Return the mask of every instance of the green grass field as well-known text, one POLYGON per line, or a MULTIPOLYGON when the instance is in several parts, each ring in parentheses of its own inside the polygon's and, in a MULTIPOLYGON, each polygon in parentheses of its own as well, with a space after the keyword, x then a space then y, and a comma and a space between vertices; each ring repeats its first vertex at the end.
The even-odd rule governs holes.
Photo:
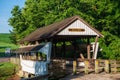
POLYGON ((5 52, 5 49, 8 48, 15 49, 19 47, 19 46, 12 43, 11 42, 10 37, 9 39, 10 34, 6 33, 0 33, 0 52, 5 52))
POLYGON ((6 79, 15 74, 15 71, 14 70, 16 65, 13 64, 8 62, 4 62, 0 63, 0 80, 8 80, 6 79))

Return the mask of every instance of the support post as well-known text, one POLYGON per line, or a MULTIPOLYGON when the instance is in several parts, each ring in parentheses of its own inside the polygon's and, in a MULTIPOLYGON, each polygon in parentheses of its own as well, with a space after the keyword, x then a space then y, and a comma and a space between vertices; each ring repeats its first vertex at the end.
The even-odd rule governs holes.
POLYGON ((96 36, 95 43, 95 45, 92 58, 94 59, 96 48, 96 47, 98 40, 98 36, 96 36))
POLYGON ((112 62, 111 65, 112 65, 111 68, 111 72, 116 73, 117 71, 117 61, 116 60, 112 62))
POLYGON ((117 71, 117 61, 115 59, 115 74, 117 71))
POLYGON ((54 57, 56 57, 56 50, 57 48, 56 43, 55 41, 55 45, 54 49, 55 47, 54 52, 54 57))
POLYGON ((87 58, 90 59, 90 41, 88 37, 87 40, 87 58))
POLYGON ((76 61, 73 61, 73 74, 76 74, 77 70, 77 65, 76 61))
POLYGON ((52 48, 51 52, 53 52, 51 55, 52 58, 54 58, 54 46, 52 41, 52 48))
POLYGON ((88 60, 86 60, 84 61, 85 65, 85 74, 88 74, 89 73, 89 69, 88 68, 89 64, 88 60))
POLYGON ((66 53, 65 49, 66 51, 65 42, 64 40, 63 45, 63 54, 64 52, 63 56, 65 59, 66 55, 66 53))
POLYGON ((38 52, 36 52, 36 60, 38 60, 38 52))
POLYGON ((109 73, 109 61, 107 60, 105 60, 105 72, 108 73, 109 73))
POLYGON ((98 60, 95 60, 95 72, 96 74, 100 72, 99 71, 98 60))

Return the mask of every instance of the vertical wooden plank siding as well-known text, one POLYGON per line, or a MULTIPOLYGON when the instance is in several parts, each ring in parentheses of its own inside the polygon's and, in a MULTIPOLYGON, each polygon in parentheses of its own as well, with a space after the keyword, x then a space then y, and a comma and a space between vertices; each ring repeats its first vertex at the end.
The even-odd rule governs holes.
POLYGON ((90 27, 79 20, 77 20, 71 24, 66 28, 57 34, 58 35, 94 35, 98 36, 98 34, 90 28, 88 28, 90 27), (69 29, 84 29, 84 31, 69 31, 69 29))

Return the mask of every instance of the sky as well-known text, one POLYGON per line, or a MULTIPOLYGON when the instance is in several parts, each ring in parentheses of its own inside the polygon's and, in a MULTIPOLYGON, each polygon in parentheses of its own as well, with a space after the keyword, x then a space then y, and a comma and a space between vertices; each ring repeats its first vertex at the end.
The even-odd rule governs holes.
POLYGON ((9 25, 8 20, 11 16, 11 11, 14 7, 15 6, 17 5, 21 8, 24 6, 25 0, 0 0, 0 33, 10 33, 9 30, 12 30, 12 27, 8 25, 8 23, 9 25))

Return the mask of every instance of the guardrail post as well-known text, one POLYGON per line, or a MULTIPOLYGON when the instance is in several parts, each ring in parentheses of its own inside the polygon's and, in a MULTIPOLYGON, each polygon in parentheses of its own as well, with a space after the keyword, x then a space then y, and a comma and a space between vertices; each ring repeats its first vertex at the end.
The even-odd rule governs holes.
POLYGON ((99 73, 98 62, 98 60, 95 60, 95 73, 99 73))
POLYGON ((77 70, 77 68, 76 70, 77 65, 76 61, 73 61, 73 74, 76 74, 77 70))
POLYGON ((109 61, 107 60, 105 60, 105 72, 108 73, 109 73, 109 61))
POLYGON ((84 61, 85 65, 85 74, 88 74, 89 73, 89 69, 88 68, 89 64, 88 60, 86 60, 84 61))
POLYGON ((114 66, 114 73, 118 72, 117 71, 117 61, 115 59, 114 66))
POLYGON ((116 60, 111 60, 110 63, 110 68, 112 73, 116 73, 117 71, 117 65, 116 60))

